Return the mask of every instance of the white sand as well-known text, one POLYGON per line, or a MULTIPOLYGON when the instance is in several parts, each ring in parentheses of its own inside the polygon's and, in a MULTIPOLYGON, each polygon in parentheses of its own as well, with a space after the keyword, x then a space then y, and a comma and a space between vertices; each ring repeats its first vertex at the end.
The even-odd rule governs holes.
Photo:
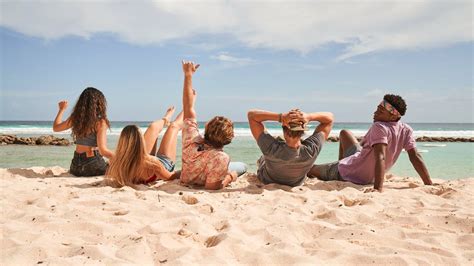
POLYGON ((228 188, 217 192, 207 191, 180 186, 177 181, 166 183, 161 181, 149 187, 140 186, 138 191, 128 187, 117 189, 102 185, 101 178, 70 178, 64 169, 58 167, 48 168, 36 167, 28 169, 0 169, 1 185, 1 265, 32 265, 135 264, 146 265, 161 264, 241 264, 264 265, 285 264, 402 264, 473 265, 474 251, 474 178, 445 182, 438 186, 423 186, 419 179, 394 177, 385 181, 385 193, 363 193, 364 187, 342 182, 323 182, 311 179, 303 186, 292 188, 276 185, 263 186, 250 174, 228 188))

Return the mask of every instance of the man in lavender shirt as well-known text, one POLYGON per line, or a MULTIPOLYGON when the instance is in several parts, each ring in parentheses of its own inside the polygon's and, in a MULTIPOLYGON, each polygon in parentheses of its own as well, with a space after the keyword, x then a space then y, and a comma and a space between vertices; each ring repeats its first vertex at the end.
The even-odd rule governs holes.
POLYGON ((340 131, 339 161, 332 163, 320 165, 314 165, 308 174, 308 177, 317 178, 324 181, 335 180, 349 181, 358 184, 374 184, 373 191, 377 190, 382 192, 383 188, 384 175, 395 163, 403 148, 407 151, 411 163, 420 176, 425 185, 433 185, 430 176, 421 156, 416 149, 416 144, 411 127, 404 123, 399 121, 406 111, 406 103, 400 96, 396 95, 387 94, 377 108, 374 114, 374 123, 360 143, 357 140, 350 131, 344 130, 340 131))

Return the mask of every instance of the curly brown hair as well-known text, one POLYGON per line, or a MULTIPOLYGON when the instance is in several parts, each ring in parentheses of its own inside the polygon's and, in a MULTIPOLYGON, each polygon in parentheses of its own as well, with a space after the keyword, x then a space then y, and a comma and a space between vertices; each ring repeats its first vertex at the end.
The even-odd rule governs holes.
POLYGON ((106 109, 107 107, 107 102, 103 93, 99 90, 95 88, 91 87, 87 87, 81 94, 78 99, 69 118, 72 126, 72 135, 74 139, 82 138, 94 133, 96 133, 96 126, 100 121, 104 120, 110 129, 110 123, 107 117, 106 109))
POLYGON ((215 148, 221 148, 226 145, 231 143, 234 136, 234 131, 233 123, 230 119, 220 116, 216 116, 207 123, 205 127, 205 133, 204 137, 207 143, 208 143, 215 148))

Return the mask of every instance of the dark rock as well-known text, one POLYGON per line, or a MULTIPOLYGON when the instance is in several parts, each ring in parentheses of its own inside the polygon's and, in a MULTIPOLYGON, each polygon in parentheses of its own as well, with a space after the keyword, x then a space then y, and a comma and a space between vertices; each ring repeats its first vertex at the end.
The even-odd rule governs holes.
POLYGON ((18 137, 14 135, 2 135, 4 134, 0 135, 0 145, 16 144, 21 145, 47 145, 66 146, 71 145, 71 141, 65 138, 59 138, 52 136, 54 135, 35 137, 18 137))

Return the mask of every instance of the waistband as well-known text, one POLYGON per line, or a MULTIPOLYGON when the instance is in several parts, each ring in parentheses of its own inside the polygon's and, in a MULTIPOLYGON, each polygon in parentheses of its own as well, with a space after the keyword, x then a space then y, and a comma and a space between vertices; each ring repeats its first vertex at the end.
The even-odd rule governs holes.
POLYGON ((91 156, 87 156, 88 154, 88 152, 79 153, 75 151, 74 152, 74 158, 79 158, 83 159, 95 157, 102 157, 102 156, 99 152, 98 150, 93 150, 93 155, 91 156))

